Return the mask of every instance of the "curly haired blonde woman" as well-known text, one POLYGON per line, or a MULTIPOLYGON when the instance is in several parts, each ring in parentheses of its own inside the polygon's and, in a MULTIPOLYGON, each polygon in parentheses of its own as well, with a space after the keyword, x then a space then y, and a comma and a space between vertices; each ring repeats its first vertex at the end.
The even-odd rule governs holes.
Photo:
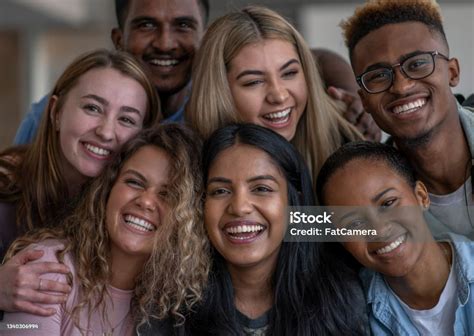
POLYGON ((31 331, 31 335, 59 335, 80 333, 84 335, 133 335, 134 325, 146 323, 151 316, 161 319, 170 315, 182 320, 181 309, 188 309, 201 298, 201 292, 208 275, 208 242, 201 222, 200 195, 202 188, 199 157, 200 143, 190 131, 181 126, 169 124, 142 133, 127 144, 100 176, 88 186, 87 193, 79 202, 73 214, 66 219, 60 229, 41 229, 15 241, 7 254, 7 258, 22 249, 41 248, 46 252, 41 261, 58 261, 69 266, 72 272, 69 277, 59 274, 48 274, 41 277, 38 284, 39 289, 50 280, 68 282, 73 288, 66 303, 53 306, 57 313, 50 317, 41 317, 24 313, 9 313, 5 315, 4 323, 38 323, 42 329, 31 331))
POLYGON ((186 114, 187 121, 206 139, 215 129, 232 122, 250 122, 272 129, 294 144, 306 160, 314 180, 325 159, 345 142, 362 139, 361 134, 341 116, 343 108, 326 93, 309 47, 294 27, 274 11, 260 6, 250 6, 240 10, 227 14, 216 20, 207 30, 195 60, 193 76, 193 88, 186 114))
MULTIPOLYGON (((57 226, 69 207, 72 198, 79 193, 84 183, 101 172, 106 164, 124 143, 143 129, 155 125, 161 118, 159 101, 155 88, 136 60, 131 56, 123 52, 103 50, 95 50, 80 56, 69 65, 58 79, 52 92, 36 138, 32 144, 24 147, 12 147, 0 154, 0 259, 2 259, 11 242, 20 235, 33 228, 57 226)), ((20 253, 0 268, 0 309, 11 311, 23 311, 43 315, 52 314, 51 310, 42 309, 35 303, 57 303, 65 297, 59 295, 50 295, 36 291, 39 274, 47 272, 67 272, 67 267, 51 264, 43 264, 30 267, 28 261, 41 257, 41 251, 30 251, 26 253, 20 253)), ((47 284, 47 289, 62 294, 68 292, 68 288, 52 282, 47 284)))

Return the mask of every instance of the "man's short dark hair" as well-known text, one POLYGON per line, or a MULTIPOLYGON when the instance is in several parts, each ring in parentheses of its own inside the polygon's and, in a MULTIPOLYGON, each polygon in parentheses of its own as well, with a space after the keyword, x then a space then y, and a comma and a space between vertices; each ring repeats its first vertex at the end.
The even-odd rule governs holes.
POLYGON ((371 32, 388 24, 393 24, 407 22, 419 22, 425 24, 431 31, 439 34, 443 39, 447 46, 448 44, 442 23, 442 19, 439 7, 435 0, 372 0, 357 8, 352 16, 341 23, 346 45, 348 47, 351 60, 353 55, 353 51, 355 47, 360 40, 371 32))
MULTIPOLYGON (((129 5, 131 0, 115 0, 115 9, 117 22, 120 29, 123 29, 125 22, 129 5)), ((208 21, 210 8, 209 0, 197 0, 200 8, 202 17, 203 19, 203 23, 206 25, 208 21)))
POLYGON ((410 186, 414 188, 416 184, 416 178, 414 174, 414 169, 406 157, 395 148, 389 145, 375 142, 364 141, 348 142, 341 147, 328 158, 320 170, 317 180, 317 189, 316 191, 319 202, 325 206, 324 197, 324 189, 330 178, 340 169, 344 167, 349 163, 355 160, 365 160, 385 163, 389 169, 391 169, 404 179, 410 186))

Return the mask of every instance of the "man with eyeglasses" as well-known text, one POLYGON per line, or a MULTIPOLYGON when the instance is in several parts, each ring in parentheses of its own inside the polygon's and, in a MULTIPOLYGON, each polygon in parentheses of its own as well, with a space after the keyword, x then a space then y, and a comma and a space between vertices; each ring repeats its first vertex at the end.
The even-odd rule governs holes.
POLYGON ((430 194, 431 205, 428 219, 435 235, 441 232, 454 232, 474 239, 473 175, 474 139, 474 112, 458 104, 450 88, 459 83, 460 70, 457 58, 450 57, 448 44, 444 31, 439 7, 434 0, 371 0, 356 10, 353 16, 342 24, 353 70, 360 86, 359 94, 365 108, 372 116, 380 128, 390 135, 396 147, 406 155, 413 165, 418 177, 426 186, 430 194))

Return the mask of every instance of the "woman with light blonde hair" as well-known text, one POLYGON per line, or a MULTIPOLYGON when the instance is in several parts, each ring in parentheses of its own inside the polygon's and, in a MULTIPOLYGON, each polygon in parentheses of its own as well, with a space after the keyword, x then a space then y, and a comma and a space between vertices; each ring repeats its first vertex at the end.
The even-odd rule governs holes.
POLYGON ((200 141, 189 129, 175 124, 167 124, 143 132, 126 144, 100 176, 88 184, 85 194, 79 201, 73 213, 56 229, 42 229, 31 232, 14 242, 7 254, 7 259, 22 249, 42 248, 46 253, 40 262, 60 262, 67 265, 72 271, 68 276, 50 273, 41 276, 38 286, 50 280, 61 281, 72 286, 71 294, 65 303, 52 306, 57 312, 52 316, 44 317, 23 313, 5 313, 4 322, 9 324, 38 323, 42 330, 21 331, 26 335, 130 335, 134 334, 134 326, 146 323, 151 316, 160 319, 171 316, 177 321, 184 321, 183 311, 190 309, 199 300, 208 275, 208 242, 202 222, 202 211, 200 207, 202 189, 202 180, 200 168, 200 141))
POLYGON ((186 111, 186 120, 206 139, 217 128, 232 122, 251 122, 272 129, 293 143, 306 160, 314 180, 325 159, 345 142, 362 139, 362 135, 341 116, 343 107, 327 95, 309 48, 303 38, 294 27, 277 13, 264 7, 249 6, 225 15, 218 19, 208 28, 194 62, 192 93, 186 111))
MULTIPOLYGON (((138 63, 132 56, 119 51, 97 50, 82 55, 71 63, 59 78, 50 96, 47 109, 43 115, 37 136, 31 145, 9 148, 0 154, 0 258, 2 258, 10 243, 18 236, 33 228, 57 226, 61 219, 70 209, 71 199, 79 193, 84 183, 101 172, 106 164, 124 143, 143 129, 155 125, 161 118, 159 99, 153 85, 138 63)), ((39 292, 37 287, 39 274, 46 272, 67 272, 67 268, 45 264, 38 266, 29 266, 28 261, 36 259, 42 255, 39 250, 20 254, 0 267, 0 309, 11 311, 24 311, 44 315, 51 314, 53 310, 42 308, 34 303, 56 303, 65 299, 63 295, 49 295, 39 292)), ((45 281, 46 290, 68 293, 68 287, 45 281)))

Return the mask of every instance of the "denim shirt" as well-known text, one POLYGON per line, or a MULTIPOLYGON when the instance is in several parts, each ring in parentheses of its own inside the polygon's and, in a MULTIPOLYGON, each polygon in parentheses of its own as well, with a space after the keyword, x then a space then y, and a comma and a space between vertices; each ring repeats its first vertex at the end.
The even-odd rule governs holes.
MULTIPOLYGON (((41 100, 31 105, 30 110, 22 121, 18 129, 14 139, 14 144, 17 145, 27 144, 31 143, 36 135, 41 119, 43 113, 46 109, 49 98, 49 94, 44 96, 41 100)), ((181 123, 184 119, 184 112, 188 97, 184 101, 182 106, 173 114, 167 118, 162 121, 163 123, 172 122, 176 122, 181 123)))
MULTIPOLYGON (((418 331, 414 326, 405 311, 384 280, 381 274, 369 269, 363 269, 360 274, 367 300, 369 318, 369 322, 373 335, 392 335, 409 336, 420 335, 418 331)), ((455 253, 453 269, 456 275, 458 302, 455 315, 454 335, 459 336, 470 336, 474 335, 474 300, 472 291, 474 291, 474 243, 463 236, 452 234, 445 234, 441 240, 449 240, 455 253)))

